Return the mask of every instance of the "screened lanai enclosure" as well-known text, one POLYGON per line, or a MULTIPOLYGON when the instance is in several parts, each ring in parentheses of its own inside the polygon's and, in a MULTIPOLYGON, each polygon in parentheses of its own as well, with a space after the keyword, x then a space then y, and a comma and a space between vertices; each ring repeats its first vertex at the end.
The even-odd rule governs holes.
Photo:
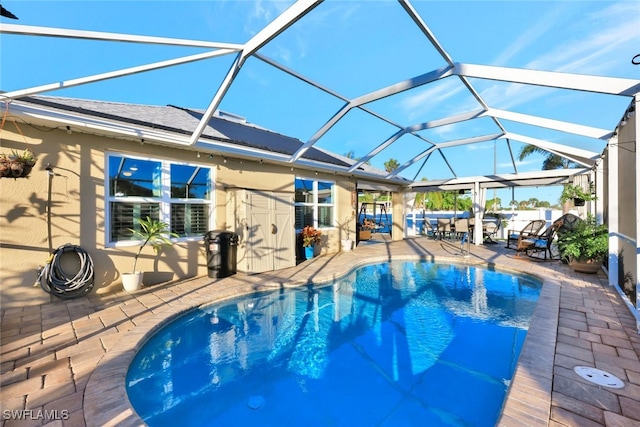
POLYGON ((637 64, 638 44, 637 6, 632 3, 600 4, 597 11, 582 3, 531 2, 530 16, 540 16, 532 22, 510 2, 419 2, 401 1, 355 2, 302 0, 267 4, 250 2, 211 2, 166 3, 149 9, 133 23, 118 23, 128 4, 90 5, 75 1, 53 5, 42 3, 37 16, 19 6, 20 2, 2 2, 19 20, 4 17, 0 26, 2 41, 2 82, 0 102, 16 118, 36 127, 44 112, 36 105, 19 103, 21 99, 45 95, 102 99, 107 101, 165 105, 196 104, 198 124, 194 130, 169 140, 160 128, 150 131, 81 121, 69 122, 68 131, 109 131, 142 143, 170 145, 204 155, 257 157, 253 149, 202 137, 211 118, 225 110, 245 118, 247 122, 302 141, 293 154, 275 150, 260 154, 260 161, 360 180, 379 177, 385 161, 395 159, 396 166, 382 174, 391 189, 401 188, 400 205, 421 191, 464 190, 473 198, 475 217, 481 221, 488 190, 579 184, 593 187, 597 197, 588 209, 609 226, 609 282, 619 288, 630 278, 637 290, 640 253, 638 165, 636 112, 640 98, 640 68, 637 64), (46 19, 48 7, 68 8, 70 16, 101 16, 99 21, 88 19, 73 28, 63 19, 46 19), (304 155, 311 150, 334 152, 355 160, 344 164, 313 161, 304 155), (567 161, 566 168, 541 170, 542 159, 551 153, 567 161), (525 146, 534 146, 546 153, 523 160, 519 155, 525 146), (246 16, 245 28, 222 25, 231 17, 246 16), (187 31, 171 24, 179 20, 192 22, 187 31), (575 11, 572 22, 563 22, 563 10, 575 11), (553 36, 561 28, 569 32, 553 36))

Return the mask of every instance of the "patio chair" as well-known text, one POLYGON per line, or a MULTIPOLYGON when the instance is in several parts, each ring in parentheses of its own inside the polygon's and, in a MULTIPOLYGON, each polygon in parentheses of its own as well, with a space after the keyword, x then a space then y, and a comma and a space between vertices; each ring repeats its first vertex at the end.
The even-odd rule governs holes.
POLYGON ((527 237, 519 240, 516 248, 517 256, 521 253, 524 253, 529 256, 540 253, 540 252, 544 253, 544 260, 551 260, 555 259, 552 250, 552 246, 555 237, 558 231, 562 226, 563 222, 561 218, 558 220, 554 221, 554 223, 538 236, 527 237))
POLYGON ((471 220, 468 218, 458 218, 454 220, 454 226, 456 238, 459 238, 460 242, 460 249, 463 254, 469 252, 469 247, 471 236, 471 225, 470 227, 471 220), (464 248, 466 243, 466 249, 464 248))
POLYGON ((431 222, 430 218, 424 216, 423 220, 423 224, 422 233, 432 238, 437 238, 438 234, 437 230, 435 229, 431 223, 431 222))
POLYGON ((453 228, 455 232, 456 238, 462 239, 465 233, 469 233, 470 229, 470 223, 468 218, 456 218, 453 224, 453 228))
POLYGON ((485 243, 497 244, 497 242, 493 239, 497 234, 501 226, 501 222, 500 218, 496 217, 486 217, 483 221, 483 238, 485 243))
POLYGON ((452 231, 451 224, 451 220, 448 218, 438 218, 437 220, 437 224, 438 238, 441 239, 447 234, 451 236, 452 231))
POLYGON ((519 232, 515 230, 509 230, 507 238, 507 248, 511 248, 510 247, 511 242, 518 242, 524 239, 538 236, 545 225, 547 221, 543 220, 534 220, 530 222, 522 229, 519 232))

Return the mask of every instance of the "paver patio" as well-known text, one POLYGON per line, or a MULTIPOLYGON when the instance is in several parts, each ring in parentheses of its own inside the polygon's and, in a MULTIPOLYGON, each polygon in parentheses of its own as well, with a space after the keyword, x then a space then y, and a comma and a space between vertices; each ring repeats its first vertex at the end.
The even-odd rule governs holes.
POLYGON ((126 400, 124 374, 141 341, 161 323, 187 308, 249 292, 330 280, 346 273, 357 265, 394 259, 424 258, 429 260, 487 264, 503 269, 533 274, 541 278, 545 283, 524 345, 500 423, 506 426, 540 425, 561 426, 640 426, 640 339, 634 318, 617 292, 607 284, 604 274, 592 275, 576 274, 558 261, 542 262, 516 258, 503 244, 471 247, 471 256, 463 257, 457 244, 420 237, 391 243, 380 239, 360 245, 353 251, 317 257, 286 270, 250 276, 238 274, 224 279, 196 278, 150 287, 134 293, 115 291, 67 301, 54 298, 47 305, 1 308, 1 358, 0 393, 3 426, 24 426, 41 425, 66 426, 143 425, 126 400), (590 366, 612 373, 625 382, 620 390, 598 386, 579 377, 572 369, 579 365, 590 366))

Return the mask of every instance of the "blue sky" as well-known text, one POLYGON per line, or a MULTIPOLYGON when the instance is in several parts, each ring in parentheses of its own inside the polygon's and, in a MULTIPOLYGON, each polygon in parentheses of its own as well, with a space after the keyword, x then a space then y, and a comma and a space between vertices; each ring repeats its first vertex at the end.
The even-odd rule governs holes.
MULTIPOLYGON (((412 4, 451 57, 457 62, 639 79, 640 67, 632 65, 631 58, 640 52, 640 1, 496 1, 416 1, 412 4)), ((351 98, 441 67, 445 63, 395 1, 326 1, 259 52, 342 95, 351 98)), ((3 1, 3 6, 19 17, 18 21, 2 18, 4 23, 243 43, 292 3, 280 1, 140 1, 3 1)), ((202 52, 202 49, 3 35, 0 39, 0 89, 5 92, 202 52)), ((249 121, 306 142, 344 103, 256 59, 249 58, 219 108, 244 116, 249 121)), ((149 104, 206 108, 234 57, 224 57, 48 93, 52 95, 149 104)), ((470 79, 472 85, 490 106, 613 130, 630 99, 470 79)), ((464 91, 460 80, 450 78, 366 105, 403 127, 478 108, 476 101, 464 91)), ((353 151, 358 158, 388 138, 398 129, 359 111, 353 111, 320 140, 319 146, 341 154, 353 151)), ((445 154, 458 177, 493 172, 494 162, 498 173, 513 172, 504 140, 447 150, 445 154)), ((421 132, 421 136, 436 142, 498 132, 488 118, 421 132)), ((599 152, 604 148, 604 142, 510 123, 508 130, 599 152)), ((380 168, 391 157, 403 163, 429 147, 421 139, 406 135, 370 162, 380 168)), ((441 156, 433 155, 421 171, 418 164, 406 170, 403 177, 453 178, 441 156)), ((516 200, 534 197, 556 203, 560 190, 555 188, 516 189, 516 200)), ((521 172, 541 169, 541 157, 531 157, 517 165, 521 172)), ((500 191, 497 196, 508 202, 511 191, 500 191)), ((515 156, 522 144, 513 141, 515 156)))

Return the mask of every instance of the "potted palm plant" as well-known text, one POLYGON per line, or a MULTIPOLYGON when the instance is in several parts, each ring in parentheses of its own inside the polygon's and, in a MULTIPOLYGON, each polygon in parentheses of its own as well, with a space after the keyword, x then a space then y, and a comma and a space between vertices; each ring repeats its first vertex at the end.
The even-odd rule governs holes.
POLYGON ((558 246, 561 256, 568 261, 569 265, 577 272, 590 273, 597 273, 600 269, 605 258, 608 254, 608 230, 606 225, 597 223, 596 218, 589 213, 586 220, 579 223, 572 231, 562 235, 562 237, 558 242, 558 246))
POLYGON ((122 273, 122 279, 124 290, 131 292, 140 289, 142 283, 144 271, 136 271, 137 260, 143 249, 147 244, 151 245, 157 254, 163 245, 164 246, 173 244, 169 237, 180 237, 175 233, 170 232, 169 225, 161 221, 152 219, 148 216, 144 219, 135 219, 141 228, 128 230, 132 232, 133 237, 143 242, 140 246, 134 258, 132 273, 122 273))
POLYGON ((335 221, 342 232, 343 232, 341 242, 341 246, 343 251, 350 251, 353 247, 353 241, 350 237, 351 230, 349 229, 350 223, 353 219, 353 216, 345 218, 344 222, 335 221))

